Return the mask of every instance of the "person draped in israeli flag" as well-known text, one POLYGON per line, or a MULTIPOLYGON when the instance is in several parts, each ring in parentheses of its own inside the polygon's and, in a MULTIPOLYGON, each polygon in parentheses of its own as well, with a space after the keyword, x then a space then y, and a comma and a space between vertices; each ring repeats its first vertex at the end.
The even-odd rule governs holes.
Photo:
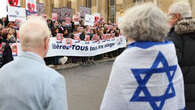
POLYGON ((172 42, 164 40, 169 30, 169 26, 167 17, 158 7, 151 3, 146 3, 132 8, 127 10, 121 21, 119 25, 123 35, 127 37, 128 41, 128 45, 125 51, 115 60, 107 87, 104 96, 100 109, 101 110, 185 110, 184 86, 183 77, 180 67, 179 67, 174 44, 172 42))

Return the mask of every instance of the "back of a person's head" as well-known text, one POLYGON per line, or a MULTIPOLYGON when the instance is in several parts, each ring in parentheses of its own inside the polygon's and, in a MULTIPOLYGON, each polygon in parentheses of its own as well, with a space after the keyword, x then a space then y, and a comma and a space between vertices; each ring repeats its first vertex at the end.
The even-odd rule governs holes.
POLYGON ((119 28, 120 28, 122 33, 124 36, 137 41, 163 41, 165 37, 169 31, 168 17, 166 15, 161 9, 154 4, 152 3, 143 3, 145 4, 138 5, 131 8, 126 11, 119 24, 119 28))
POLYGON ((180 14, 182 18, 191 17, 192 17, 192 13, 190 4, 189 3, 184 1, 179 1, 181 2, 177 2, 171 5, 169 9, 169 14, 180 14))
POLYGON ((41 44, 42 45, 44 38, 49 37, 50 37, 51 32, 50 31, 48 27, 47 23, 45 19, 39 16, 33 16, 31 17, 26 21, 22 23, 20 27, 19 34, 21 45, 23 49, 26 48, 24 49, 33 48, 39 48, 41 44))

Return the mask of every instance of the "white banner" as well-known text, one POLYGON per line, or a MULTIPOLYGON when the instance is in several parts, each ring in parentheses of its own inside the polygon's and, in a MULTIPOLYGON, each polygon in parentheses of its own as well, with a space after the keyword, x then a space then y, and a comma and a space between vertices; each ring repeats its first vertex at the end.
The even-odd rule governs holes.
POLYGON ((95 18, 93 15, 86 14, 85 17, 85 25, 94 26, 95 18))
POLYGON ((21 20, 24 21, 26 20, 26 13, 25 8, 16 7, 12 7, 8 6, 8 17, 9 21, 21 20))
POLYGON ((6 9, 7 5, 7 0, 0 0, 0 18, 8 16, 7 15, 7 7, 6 9))
POLYGON ((94 56, 105 53, 110 52, 116 50, 120 48, 122 48, 126 47, 126 39, 123 37, 117 37, 109 40, 91 41, 85 42, 87 41, 80 41, 68 39, 58 40, 55 38, 51 38, 50 41, 50 46, 48 52, 47 57, 56 56, 94 56))
MULTIPOLYGON (((87 57, 90 56, 94 56, 110 52, 116 50, 120 48, 122 48, 126 47, 126 40, 125 38, 121 36, 122 37, 118 37, 107 40, 93 41, 80 41, 69 39, 65 39, 51 38, 50 41, 49 48, 48 52, 47 57, 58 56, 83 56, 87 57)), ((13 55, 16 56, 21 53, 21 50, 20 43, 18 43, 17 47, 16 44, 11 44, 14 46, 11 46, 13 51, 13 55)))

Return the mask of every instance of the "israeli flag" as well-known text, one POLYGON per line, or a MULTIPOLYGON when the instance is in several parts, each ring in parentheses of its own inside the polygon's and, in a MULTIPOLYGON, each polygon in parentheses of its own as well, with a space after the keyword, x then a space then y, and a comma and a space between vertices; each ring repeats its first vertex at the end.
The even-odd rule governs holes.
POLYGON ((174 44, 168 41, 162 42, 136 42, 129 44, 127 48, 116 60, 113 65, 112 71, 110 77, 104 96, 100 110, 185 110, 184 86, 183 77, 180 67, 179 67, 174 44))

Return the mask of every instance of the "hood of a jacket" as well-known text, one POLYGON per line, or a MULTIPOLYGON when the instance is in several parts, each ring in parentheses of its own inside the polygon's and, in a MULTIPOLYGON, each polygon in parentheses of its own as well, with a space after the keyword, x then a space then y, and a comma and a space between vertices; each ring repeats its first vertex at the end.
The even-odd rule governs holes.
POLYGON ((180 35, 184 34, 195 33, 195 19, 184 19, 182 20, 177 22, 177 24, 175 26, 175 32, 180 35))

